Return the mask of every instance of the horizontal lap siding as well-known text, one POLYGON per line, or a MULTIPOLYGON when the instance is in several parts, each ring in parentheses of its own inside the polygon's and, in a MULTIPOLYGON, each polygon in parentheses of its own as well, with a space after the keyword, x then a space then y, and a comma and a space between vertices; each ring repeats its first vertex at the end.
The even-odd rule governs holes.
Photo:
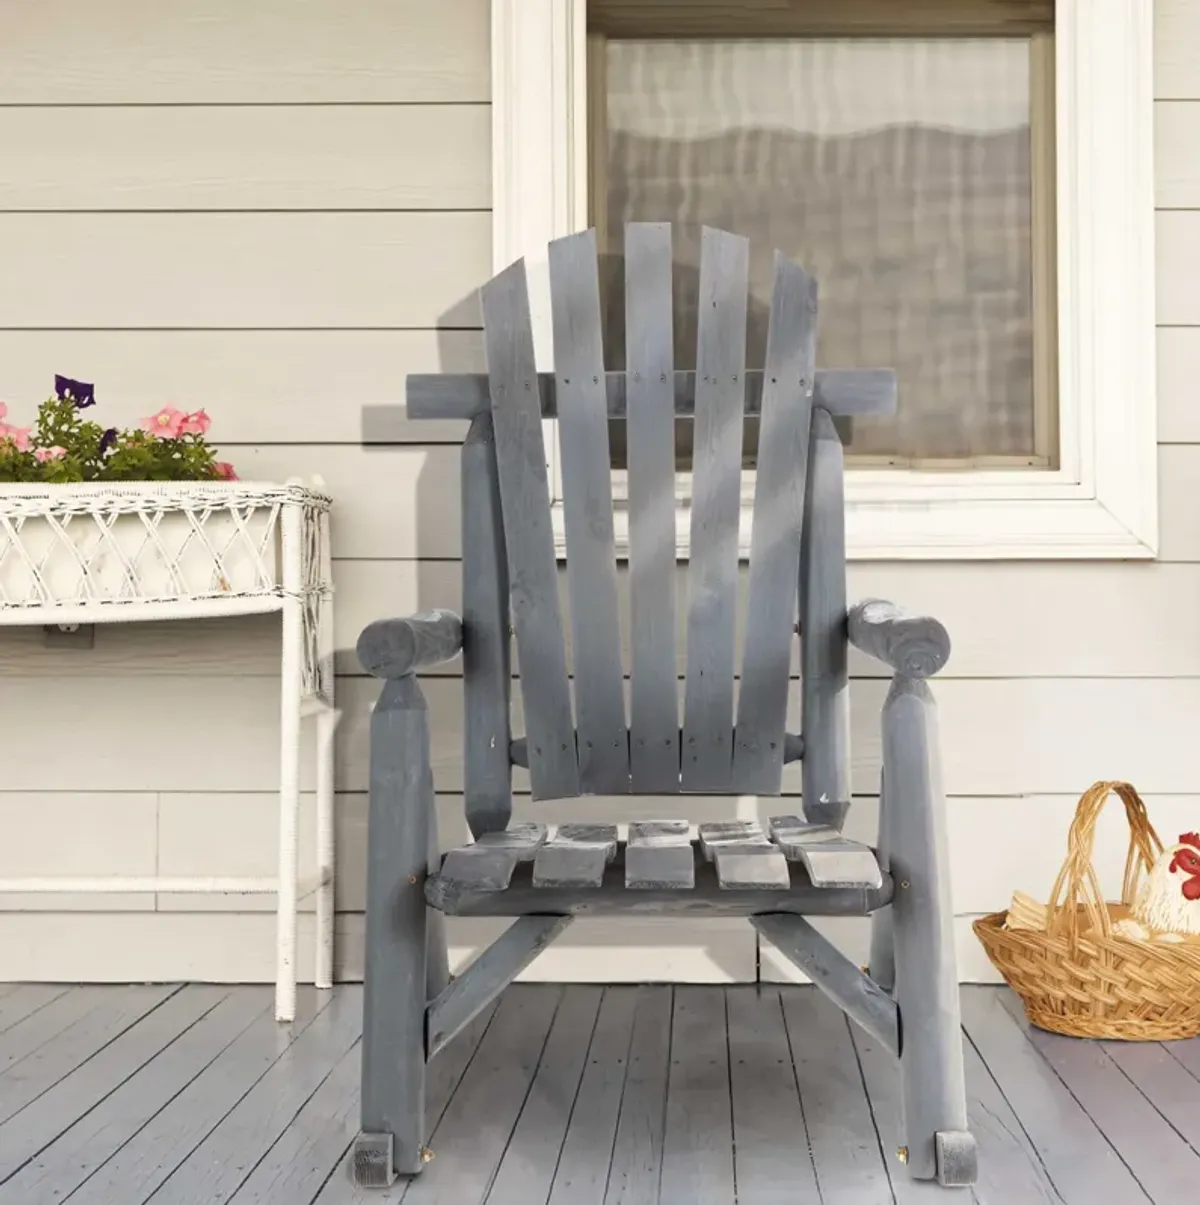
POLYGON ((490 101, 489 0, 439 0, 435 6, 375 0, 344 6, 320 0, 198 0, 105 0, 43 0, 6 16, 0 83, 0 104, 73 105, 151 104, 484 103, 490 101))
MULTIPOLYGON (((52 0, 11 19, 0 49, 0 143, 8 169, 0 183, 0 397, 19 413, 45 395, 55 370, 94 380, 109 421, 130 422, 167 401, 211 411, 214 435, 245 476, 322 475, 334 494, 339 686, 339 974, 361 976, 367 727, 377 684, 358 675, 353 641, 369 618, 459 602, 458 449, 466 424, 408 422, 402 405, 406 372, 482 370, 482 345, 471 290, 490 274, 488 0, 404 6, 377 0, 331 16, 325 0, 172 0, 156 5, 52 0)), ((1190 748, 1200 715, 1200 619, 1200 571, 1200 411, 1193 386, 1200 368, 1200 312, 1193 291, 1200 235, 1200 15, 1188 0, 1158 0, 1156 90, 1161 556, 1159 564, 853 564, 851 595, 887 595, 945 618, 956 648, 936 691, 941 708, 960 957, 966 978, 991 974, 968 927, 972 915, 1003 906, 1013 887, 1045 895, 1076 795, 1100 775, 1129 776, 1143 788, 1166 836, 1195 825, 1200 773, 1190 748)), ((22 757, 11 764, 0 803, 8 838, 2 873, 271 873, 274 867, 277 618, 232 621, 99 629, 92 652, 43 648, 40 630, 0 632, 0 668, 12 686, 0 703, 0 725, 22 757), (63 718, 72 725, 72 759, 61 757, 63 718)), ((0 915, 0 958, 11 975, 34 978, 270 978, 274 928, 264 899, 93 897, 6 901, 33 911, 0 915)), ((746 978, 754 973, 754 947, 745 925, 579 924, 526 974, 554 977, 746 978)), ((454 662, 429 679, 444 843, 461 838, 461 685, 454 662)), ((853 658, 854 835, 870 837, 874 821, 882 667, 853 658)), ((519 796, 518 818, 712 816, 755 808, 745 799, 534 804, 519 796)), ((495 931, 490 922, 451 925, 456 962, 495 931)), ((1120 824, 1102 828, 1101 861, 1119 861, 1120 824)), ((312 796, 304 796, 301 855, 312 849, 312 796)), ((311 973, 310 916, 301 927, 301 972, 311 973)), ((862 945, 861 925, 837 930, 851 951, 862 945)), ((775 955, 763 950, 764 976, 779 974, 775 955)))
MULTIPOLYGON (((30 414, 58 371, 96 382, 104 420, 128 425, 167 402, 211 412, 214 438, 244 478, 324 477, 335 498, 339 665, 354 671, 353 640, 368 617, 421 605, 428 570, 458 598, 457 557, 457 450, 463 423, 409 424, 402 403, 407 373, 483 369, 475 288, 491 271, 489 0, 442 0, 434 7, 373 0, 344 12, 321 0, 167 0, 163 2, 51 0, 7 19, 0 51, 0 264, 0 394, 14 417, 30 414)), ((273 874, 274 864, 279 619, 268 615, 220 622, 100 628, 90 652, 44 648, 39 630, 0 630, 0 667, 23 691, 36 741, 0 795, 7 839, 0 874, 273 874), (58 770, 68 759, 82 769, 73 789, 57 791, 58 770), (68 713, 72 758, 53 743, 68 713)), ((7 974, 37 978, 268 978, 273 964, 271 901, 258 897, 117 896, 8 898, 0 903, 30 911, 0 915, 0 948, 28 954, 5 962, 7 974)), ((362 909, 363 797, 348 793, 338 811, 346 871, 339 906, 362 909)), ((361 916, 351 916, 343 954, 361 974, 361 916)), ((348 713, 367 718, 366 680, 347 680, 348 713)), ((313 851, 313 799, 306 795, 300 837, 305 863, 313 851)), ((753 944, 741 938, 742 958, 753 966, 753 944)))

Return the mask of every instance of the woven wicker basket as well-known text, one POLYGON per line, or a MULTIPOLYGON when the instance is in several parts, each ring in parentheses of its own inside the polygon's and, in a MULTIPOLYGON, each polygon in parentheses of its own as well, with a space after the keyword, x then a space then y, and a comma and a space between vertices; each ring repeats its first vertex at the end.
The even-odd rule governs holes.
POLYGON ((1067 857, 1050 893, 1044 929, 1004 928, 1007 913, 1001 912, 978 919, 973 927, 996 967, 1022 1000, 1031 1024, 1069 1036, 1134 1040, 1180 1039, 1200 1035, 1200 938, 1178 943, 1140 942, 1113 935, 1112 922, 1128 914, 1142 880, 1164 848, 1149 820, 1143 801, 1129 783, 1098 782, 1081 797, 1069 836, 1067 857), (1123 801, 1131 833, 1120 905, 1105 904, 1092 863, 1095 820, 1112 792, 1123 801))

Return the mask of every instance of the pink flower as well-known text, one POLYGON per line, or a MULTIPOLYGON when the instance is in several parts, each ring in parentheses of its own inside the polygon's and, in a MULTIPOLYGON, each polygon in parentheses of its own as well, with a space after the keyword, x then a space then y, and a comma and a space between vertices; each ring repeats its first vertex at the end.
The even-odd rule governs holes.
POLYGON ((219 462, 214 465, 218 478, 223 480, 236 481, 238 478, 233 466, 230 462, 219 462))
POLYGON ((211 420, 203 408, 193 413, 185 415, 179 428, 179 435, 189 435, 202 436, 206 435, 210 427, 211 420))
POLYGON ((39 448, 35 450, 34 454, 37 461, 41 463, 46 463, 50 461, 60 459, 66 455, 66 449, 60 446, 56 446, 48 448, 39 448))
POLYGON ((185 413, 172 406, 165 406, 156 414, 141 419, 140 424, 143 429, 160 438, 171 439, 178 438, 182 432, 182 428, 188 417, 185 413))
POLYGON ((0 442, 11 442, 15 447, 17 451, 24 452, 29 451, 30 428, 21 428, 0 423, 0 442))

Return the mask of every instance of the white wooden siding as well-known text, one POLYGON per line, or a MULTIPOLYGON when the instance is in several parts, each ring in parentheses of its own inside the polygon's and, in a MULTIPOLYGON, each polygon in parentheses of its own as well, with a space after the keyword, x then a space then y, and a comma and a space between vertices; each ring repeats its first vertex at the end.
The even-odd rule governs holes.
POLYGON ((489 0, 437 0, 436 4, 366 0, 348 6, 324 0, 181 0, 45 0, 6 13, 0 86, 0 104, 219 104, 391 102, 485 103, 490 99, 489 0))
POLYGON ((210 212, 0 213, 0 256, 10 285, 0 292, 0 326, 8 328, 149 328, 169 329, 477 327, 478 307, 473 291, 490 268, 490 215, 485 212, 323 212, 216 211, 210 212))
MULTIPOLYGON (((18 414, 45 395, 55 370, 96 380, 105 416, 127 423, 167 402, 210 409, 214 434, 246 477, 321 473, 334 493, 340 717, 338 746, 339 974, 361 975, 367 725, 377 684, 360 676, 352 646, 363 623, 379 615, 459 602, 458 446, 464 423, 411 424, 400 406, 405 373, 483 367, 472 289, 489 273, 488 0, 334 6, 327 0, 170 0, 166 2, 51 0, 8 19, 0 56, 0 206, 0 397, 18 414)), ((1129 776, 1144 790, 1165 837, 1196 826, 1200 808, 1200 503, 1200 308, 1194 286, 1200 259, 1200 12, 1186 0, 1159 0, 1156 74, 1162 555, 1158 564, 854 564, 850 592, 887 595, 945 618, 956 649, 938 688, 950 805, 958 940, 964 977, 992 977, 969 920, 1005 904, 1013 887, 1044 895, 1059 861, 1075 796, 1097 776, 1129 776)), ((0 727, 11 750, 0 800, 6 873, 271 873, 274 861, 277 618, 99 629, 93 651, 45 649, 40 631, 0 632, 0 727)), ((0 900, 21 910, 0 914, 0 959, 9 977, 55 979, 267 979, 274 964, 269 901, 166 896, 0 900)), ((526 974, 581 978, 750 978, 757 953, 745 924, 590 923, 577 925, 526 974)), ((461 839, 461 688, 455 663, 429 677, 443 844, 461 839)), ((869 836, 875 819, 881 667, 853 658, 854 833, 869 836)), ((672 814, 701 818, 780 805, 752 800, 533 802, 519 796, 517 814, 532 818, 672 814)), ((451 926, 456 961, 498 926, 469 921, 451 926)), ((1115 815, 1102 824, 1101 861, 1118 870, 1121 825, 1115 815)), ((862 952, 864 927, 832 926, 848 949, 862 952)), ((305 797, 301 856, 312 847, 312 798, 305 797)), ((310 918, 302 919, 301 972, 310 975, 310 918)), ((763 975, 778 974, 776 957, 763 950, 763 975)))
POLYGON ((15 107, 0 110, 0 143, 6 147, 5 176, 0 182, 0 210, 253 210, 265 204, 282 210, 329 210, 490 209, 490 110, 488 105, 349 105, 330 106, 74 107, 15 107))

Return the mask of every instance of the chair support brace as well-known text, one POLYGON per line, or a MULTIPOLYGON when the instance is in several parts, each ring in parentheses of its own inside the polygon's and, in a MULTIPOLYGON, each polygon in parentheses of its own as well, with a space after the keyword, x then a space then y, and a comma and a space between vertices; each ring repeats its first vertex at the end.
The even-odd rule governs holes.
POLYGON ((901 1041, 898 1010, 895 1002, 838 950, 802 916, 770 914, 752 917, 750 923, 853 1020, 894 1055, 899 1058, 901 1041))
POLYGON ((509 983, 571 924, 573 916, 533 915, 520 918, 439 994, 426 1008, 426 1038, 427 1058, 431 1058, 442 1049, 507 987, 509 983))

